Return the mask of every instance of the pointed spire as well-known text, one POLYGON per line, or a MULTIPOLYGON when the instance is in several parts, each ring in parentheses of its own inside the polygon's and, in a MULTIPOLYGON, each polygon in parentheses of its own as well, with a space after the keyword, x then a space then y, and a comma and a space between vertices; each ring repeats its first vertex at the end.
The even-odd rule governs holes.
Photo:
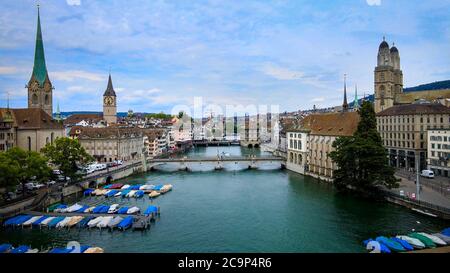
POLYGON ((9 91, 7 91, 7 107, 8 111, 10 107, 10 100, 9 91))
POLYGON ((353 107, 355 111, 359 109, 359 104, 357 92, 357 86, 355 83, 355 94, 354 103, 353 107))
POLYGON ((114 96, 114 97, 116 96, 113 86, 112 81, 111 74, 109 74, 109 76, 107 88, 103 96, 114 96))
POLYGON ((347 97, 346 84, 346 78, 347 74, 344 74, 344 96, 343 107, 343 111, 347 111, 348 109, 347 97))
POLYGON ((60 111, 59 100, 57 103, 56 118, 54 118, 58 121, 62 120, 61 119, 61 115, 60 111))
POLYGON ((40 9, 38 4, 38 14, 37 31, 36 40, 35 55, 34 62, 32 78, 34 75, 34 77, 38 82, 42 87, 47 77, 47 71, 45 59, 44 48, 41 28, 40 17, 40 9))

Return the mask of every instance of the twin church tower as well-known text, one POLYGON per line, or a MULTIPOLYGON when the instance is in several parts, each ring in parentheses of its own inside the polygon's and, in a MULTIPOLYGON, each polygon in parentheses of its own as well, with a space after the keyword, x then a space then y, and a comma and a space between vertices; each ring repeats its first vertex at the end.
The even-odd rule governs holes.
MULTIPOLYGON (((44 47, 43 43, 40 19, 40 12, 38 6, 38 14, 37 31, 35 53, 34 63, 32 75, 26 87, 28 90, 28 108, 42 108, 51 118, 53 114, 53 92, 54 88, 49 78, 45 60, 44 47)), ((103 118, 108 124, 117 123, 117 97, 113 87, 111 76, 110 74, 109 76, 107 88, 103 95, 103 118)))

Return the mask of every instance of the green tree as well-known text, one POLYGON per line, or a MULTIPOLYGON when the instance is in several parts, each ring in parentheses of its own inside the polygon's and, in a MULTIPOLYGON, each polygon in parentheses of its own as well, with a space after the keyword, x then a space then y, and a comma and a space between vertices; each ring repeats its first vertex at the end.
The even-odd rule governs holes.
POLYGON ((43 182, 51 176, 51 169, 48 165, 48 159, 36 152, 28 152, 16 147, 15 147, 3 153, 0 158, 0 170, 2 171, 2 175, 0 179, 1 184, 11 188, 16 185, 22 184, 23 192, 25 192, 25 184, 31 180, 43 182))
POLYGON ((79 172, 81 166, 93 161, 94 161, 94 158, 88 154, 84 148, 81 145, 78 140, 67 138, 57 138, 53 144, 48 144, 40 151, 47 157, 48 157, 51 163, 58 167, 59 170, 63 172, 65 179, 70 176, 73 182, 77 180, 82 176, 79 172))
POLYGON ((335 173, 335 185, 338 190, 343 191, 351 190, 359 192, 372 193, 374 188, 380 185, 389 188, 393 188, 398 187, 398 180, 394 175, 394 168, 388 165, 388 155, 383 145, 381 137, 376 128, 376 116, 372 104, 367 101, 363 103, 359 112, 361 118, 356 131, 352 137, 339 137, 333 144, 335 151, 331 152, 330 156, 337 165, 338 169, 335 173))

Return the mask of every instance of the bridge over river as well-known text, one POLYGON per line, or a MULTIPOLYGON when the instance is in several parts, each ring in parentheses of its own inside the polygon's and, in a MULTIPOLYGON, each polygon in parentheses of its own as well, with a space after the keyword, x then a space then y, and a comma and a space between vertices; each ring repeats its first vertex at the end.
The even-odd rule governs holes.
POLYGON ((151 169, 156 166, 169 163, 177 163, 181 165, 180 169, 188 169, 188 165, 194 164, 211 163, 216 165, 214 169, 223 169, 224 164, 243 164, 247 165, 251 169, 257 169, 259 164, 266 163, 280 163, 280 167, 283 168, 284 166, 284 159, 280 157, 270 156, 211 156, 207 157, 193 157, 171 158, 167 158, 149 159, 147 162, 148 168, 151 169))

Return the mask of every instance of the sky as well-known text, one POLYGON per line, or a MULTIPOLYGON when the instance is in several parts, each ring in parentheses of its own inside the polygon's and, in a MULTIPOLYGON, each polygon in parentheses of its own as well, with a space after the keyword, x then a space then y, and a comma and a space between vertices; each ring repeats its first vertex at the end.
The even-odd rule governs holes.
MULTIPOLYGON (((118 98, 118 111, 153 112, 171 112, 175 105, 192 105, 195 97, 201 97, 204 104, 231 105, 279 105, 280 112, 333 106, 342 104, 344 74, 347 74, 348 97, 353 99, 356 84, 360 95, 373 93, 373 72, 376 62, 378 47, 384 36, 391 46, 394 41, 400 52, 405 88, 450 78, 450 0, 275 0, 271 1, 203 0, 190 1, 180 0, 167 1, 159 0, 40 0, 41 20, 48 73, 54 87, 54 109, 59 102, 61 111, 102 111, 102 95, 106 88, 109 70, 118 98)), ((5 107, 9 92, 11 108, 27 107, 27 93, 25 86, 30 79, 33 65, 37 17, 37 1, 28 0, 0 1, 0 107, 5 107)))

